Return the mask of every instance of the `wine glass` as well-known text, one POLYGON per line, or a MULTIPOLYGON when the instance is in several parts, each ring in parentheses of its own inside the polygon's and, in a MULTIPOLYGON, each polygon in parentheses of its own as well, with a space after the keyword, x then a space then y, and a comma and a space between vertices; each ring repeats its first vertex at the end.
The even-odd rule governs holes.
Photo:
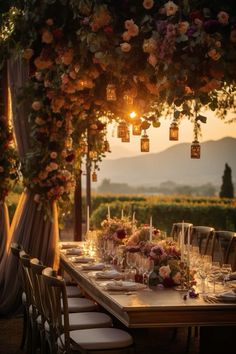
POLYGON ((210 275, 211 280, 212 278, 213 284, 213 294, 217 293, 216 292, 216 286, 215 288, 216 282, 219 278, 220 280, 221 275, 222 275, 221 271, 220 262, 212 262, 211 270, 210 275))
POLYGON ((232 271, 232 267, 231 264, 228 264, 224 263, 223 265, 222 263, 221 272, 222 272, 223 284, 225 287, 226 281, 230 279, 230 275, 232 271))

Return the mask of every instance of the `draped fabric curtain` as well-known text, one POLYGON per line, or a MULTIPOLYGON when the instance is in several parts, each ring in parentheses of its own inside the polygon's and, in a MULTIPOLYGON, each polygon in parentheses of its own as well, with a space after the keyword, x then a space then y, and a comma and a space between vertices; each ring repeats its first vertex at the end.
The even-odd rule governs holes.
POLYGON ((9 217, 8 210, 7 206, 5 202, 0 202, 0 263, 3 258, 5 251, 8 247, 9 242, 10 238, 9 227, 9 217))
MULTIPOLYGON (((15 242, 21 244, 26 252, 33 256, 38 258, 44 263, 57 269, 59 264, 58 239, 59 237, 57 207, 55 201, 52 205, 52 220, 45 218, 44 210, 38 211, 38 205, 34 200, 34 193, 26 189, 23 193, 18 204, 10 229, 9 241, 6 244, 0 266, 0 314, 7 315, 11 314, 19 310, 21 303, 21 295, 20 272, 18 262, 10 250, 10 243, 15 242)), ((28 121, 29 103, 19 104, 17 98, 20 88, 24 85, 28 78, 28 68, 18 59, 11 59, 8 64, 8 77, 11 94, 14 134, 15 132, 18 153, 21 160, 29 150, 29 128, 28 121)))

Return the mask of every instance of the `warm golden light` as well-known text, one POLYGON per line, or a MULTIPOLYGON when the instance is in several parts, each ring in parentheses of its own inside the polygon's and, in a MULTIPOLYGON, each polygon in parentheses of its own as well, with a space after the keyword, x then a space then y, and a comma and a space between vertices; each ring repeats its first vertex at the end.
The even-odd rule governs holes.
POLYGON ((141 138, 141 152, 149 152, 149 139, 147 134, 145 132, 144 134, 141 138))
POLYGON ((178 129, 177 123, 173 122, 170 127, 169 132, 169 140, 173 141, 177 141, 178 139, 179 127, 178 129))
POLYGON ((130 118, 132 118, 132 119, 136 117, 137 116, 136 111, 135 113, 134 111, 130 113, 130 118))
POLYGON ((92 182, 97 182, 97 173, 94 171, 92 174, 92 182))

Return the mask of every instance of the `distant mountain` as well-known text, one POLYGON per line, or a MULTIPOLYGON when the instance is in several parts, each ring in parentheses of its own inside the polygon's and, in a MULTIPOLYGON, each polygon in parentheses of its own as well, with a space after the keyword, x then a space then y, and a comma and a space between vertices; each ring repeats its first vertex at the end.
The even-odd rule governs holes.
POLYGON ((149 153, 132 157, 109 160, 104 159, 101 164, 101 168, 99 172, 99 179, 101 182, 103 178, 109 179, 113 182, 123 183, 127 183, 131 185, 144 185, 155 186, 166 181, 173 181, 179 184, 198 185, 210 182, 216 185, 222 184, 222 179, 225 163, 228 163, 232 170, 232 179, 236 182, 236 138, 227 137, 216 141, 206 141, 201 144, 201 159, 190 159, 190 144, 186 143, 180 143, 161 152, 157 153, 149 153))

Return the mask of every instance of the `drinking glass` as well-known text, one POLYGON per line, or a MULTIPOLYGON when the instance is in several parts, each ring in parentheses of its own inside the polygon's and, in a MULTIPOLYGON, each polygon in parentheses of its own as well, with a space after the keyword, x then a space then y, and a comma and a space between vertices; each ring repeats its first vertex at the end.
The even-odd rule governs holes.
POLYGON ((232 267, 231 264, 222 264, 221 270, 222 274, 223 285, 225 286, 226 282, 226 281, 230 279, 230 275, 232 271, 232 267))
POLYGON ((216 281, 219 280, 222 275, 221 270, 220 263, 218 262, 212 262, 212 265, 210 274, 210 278, 213 282, 213 294, 217 293, 216 292, 216 289, 215 284, 216 286, 216 281))

